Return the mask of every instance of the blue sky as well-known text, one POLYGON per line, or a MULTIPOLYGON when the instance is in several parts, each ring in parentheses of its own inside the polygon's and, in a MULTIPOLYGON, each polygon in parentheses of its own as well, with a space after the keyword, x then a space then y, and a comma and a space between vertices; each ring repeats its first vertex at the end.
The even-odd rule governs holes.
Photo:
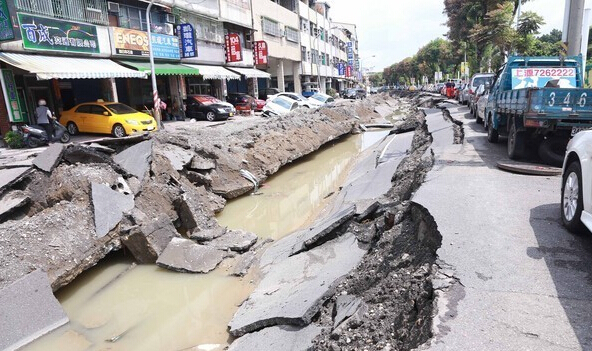
MULTIPOLYGON (((368 0, 364 1, 354 0, 326 0, 331 5, 330 16, 334 21, 356 23, 360 43, 360 55, 364 67, 372 68, 373 71, 380 71, 384 68, 407 57, 414 55, 418 49, 437 37, 443 37, 447 31, 445 24, 446 18, 443 12, 444 7, 443 0, 368 0)), ((522 7, 522 11, 533 11, 544 17, 546 23, 541 30, 542 35, 548 33, 554 28, 561 29, 563 22, 564 0, 531 0, 522 7)))

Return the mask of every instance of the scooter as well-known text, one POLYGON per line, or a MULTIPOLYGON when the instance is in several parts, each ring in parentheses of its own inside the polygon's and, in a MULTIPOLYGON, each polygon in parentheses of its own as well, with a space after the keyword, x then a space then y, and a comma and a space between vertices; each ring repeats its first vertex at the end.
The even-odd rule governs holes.
POLYGON ((54 135, 50 141, 49 139, 46 132, 44 128, 38 125, 23 125, 21 128, 23 134, 23 138, 25 143, 28 147, 33 148, 40 146, 49 144, 51 142, 59 141, 63 143, 68 143, 70 140, 70 135, 67 131, 66 127, 60 124, 57 120, 52 118, 51 122, 53 125, 54 131, 54 135))

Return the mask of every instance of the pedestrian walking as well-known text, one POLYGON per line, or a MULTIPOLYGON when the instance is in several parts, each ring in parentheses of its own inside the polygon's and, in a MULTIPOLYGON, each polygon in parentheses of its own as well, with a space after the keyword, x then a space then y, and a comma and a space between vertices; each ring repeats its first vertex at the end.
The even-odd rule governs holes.
POLYGON ((49 140, 51 143, 53 139, 53 126, 52 121, 53 117, 52 113, 47 106, 46 102, 43 98, 38 101, 38 107, 36 108, 36 112, 37 124, 43 128, 46 132, 49 140))

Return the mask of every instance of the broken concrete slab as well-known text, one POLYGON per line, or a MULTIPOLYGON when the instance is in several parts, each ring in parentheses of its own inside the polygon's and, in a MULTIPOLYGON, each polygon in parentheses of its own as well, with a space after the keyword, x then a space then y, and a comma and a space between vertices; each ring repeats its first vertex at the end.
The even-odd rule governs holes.
POLYGON ((0 202, 0 220, 5 215, 20 207, 24 206, 26 204, 30 201, 30 196, 26 193, 20 190, 16 190, 7 193, 1 197, 0 202))
POLYGON ((125 195, 117 191, 111 189, 109 186, 92 182, 92 199, 94 210, 94 214, 96 233, 97 237, 103 237, 119 223, 123 217, 123 213, 130 210, 134 207, 134 195, 125 195))
POLYGON ((339 295, 336 299, 334 309, 334 315, 333 322, 334 320, 333 328, 337 327, 345 320, 354 314, 360 307, 363 302, 360 298, 352 295, 339 295))
POLYGON ((190 151, 180 147, 173 145, 169 144, 159 150, 159 153, 168 159, 173 167, 178 171, 183 170, 192 160, 194 153, 190 151))
POLYGON ((250 351, 254 350, 261 351, 296 350, 312 350, 313 345, 312 340, 321 333, 323 328, 314 325, 310 325, 303 328, 285 325, 266 328, 256 332, 240 337, 233 342, 228 349, 228 351, 250 351))
POLYGON ((230 275, 235 276, 241 277, 247 274, 254 261, 256 257, 256 253, 252 251, 248 251, 239 256, 235 258, 235 261, 231 268, 230 275))
POLYGON ((141 180, 143 179, 149 167, 152 150, 152 140, 146 140, 130 147, 115 155, 113 159, 119 165, 127 172, 141 180))
POLYGON ((224 259, 224 252, 220 250, 202 245, 198 244, 191 240, 182 238, 173 238, 159 257, 156 263, 160 267, 179 272, 194 273, 206 273, 214 269, 224 259))
POLYGON ((98 151, 110 154, 112 154, 116 152, 117 151, 113 149, 103 145, 96 143, 95 144, 94 142, 86 146, 89 148, 98 151))
POLYGON ((229 250, 237 252, 244 252, 246 251, 257 242, 258 238, 256 234, 249 232, 241 230, 228 230, 225 234, 208 242, 204 244, 224 251, 229 250))
POLYGON ((33 161, 33 163, 37 168, 46 172, 51 172, 57 165, 61 159, 63 153, 66 148, 66 146, 60 143, 55 143, 50 145, 47 149, 37 156, 33 161))
POLYGON ((31 169, 31 167, 20 167, 18 168, 14 168, 4 169, 0 170, 0 191, 6 187, 11 185, 17 182, 23 178, 31 169))
POLYGON ((225 227, 216 226, 212 228, 202 229, 198 229, 190 233, 189 238, 196 241, 200 242, 209 241, 219 237, 225 234, 228 228, 225 227))
POLYGON ((205 171, 211 170, 216 168, 216 164, 214 160, 206 158, 198 154, 196 154, 192 159, 189 168, 194 170, 205 171))
POLYGON ((182 226, 189 231, 193 231, 196 228, 200 230, 209 228, 212 226, 204 226, 205 223, 210 224, 214 213, 221 211, 227 201, 220 197, 207 192, 204 187, 196 187, 185 179, 181 179, 179 186, 183 194, 174 200, 173 204, 180 218, 182 226))
POLYGON ((394 112, 393 108, 386 104, 381 104, 376 106, 375 105, 374 111, 378 113, 382 117, 384 118, 389 116, 393 114, 394 112))
POLYGON ((312 318, 319 310, 324 301, 333 294, 336 282, 358 265, 366 251, 358 246, 358 241, 352 233, 347 233, 337 239, 327 242, 317 248, 290 257, 272 266, 253 293, 249 297, 240 307, 229 324, 230 332, 233 336, 240 336, 261 328, 280 324, 303 325, 309 324, 312 318))
POLYGON ((111 163, 112 161, 109 155, 95 149, 82 144, 77 144, 70 147, 64 152, 63 157, 68 162, 73 164, 78 163, 111 163))
MULTIPOLYGON (((121 241, 132 254, 137 261, 143 264, 156 262, 159 256, 166 248, 172 239, 180 236, 170 219, 165 214, 161 214, 155 219, 151 221, 142 220, 142 224, 131 229, 128 234, 121 236, 121 241)), ((140 213, 135 213, 134 218, 138 219, 143 215, 140 213)))
POLYGON ((67 323, 69 319, 58 301, 53 294, 47 274, 39 269, 28 274, 0 291, 0 328, 1 332, 0 339, 0 350, 15 350, 27 344, 41 336, 67 323))

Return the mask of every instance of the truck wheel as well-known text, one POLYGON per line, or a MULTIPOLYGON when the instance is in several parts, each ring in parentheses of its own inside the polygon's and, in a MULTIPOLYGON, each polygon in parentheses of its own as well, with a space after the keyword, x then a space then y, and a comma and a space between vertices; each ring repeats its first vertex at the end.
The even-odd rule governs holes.
POLYGON ((560 138, 549 138, 541 142, 538 148, 538 154, 541 159, 546 163, 553 166, 558 167, 562 166, 566 150, 567 144, 567 140, 560 138))
POLYGON ((581 177, 582 177, 581 167, 578 161, 573 161, 567 168, 562 179, 561 196, 561 216, 564 226, 571 232, 577 233, 584 228, 580 219, 583 207, 582 181, 581 177))
POLYGON ((499 139, 499 134, 497 130, 492 127, 492 122, 491 117, 489 117, 487 123, 487 140, 491 143, 497 143, 499 139))
POLYGON ((516 160, 521 158, 524 156, 525 148, 525 132, 518 132, 515 123, 514 119, 512 117, 508 139, 508 155, 510 159, 516 160))

